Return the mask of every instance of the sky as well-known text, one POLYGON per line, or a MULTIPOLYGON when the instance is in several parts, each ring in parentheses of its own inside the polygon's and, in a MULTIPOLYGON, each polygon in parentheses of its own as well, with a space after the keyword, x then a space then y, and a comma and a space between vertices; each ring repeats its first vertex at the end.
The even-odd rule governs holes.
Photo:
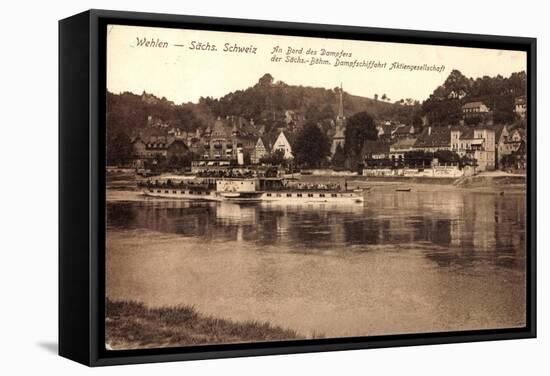
POLYGON ((140 94, 144 91, 177 103, 197 102, 201 96, 218 98, 236 90, 243 90, 255 84, 266 73, 270 73, 276 81, 280 80, 291 85, 333 88, 342 84, 345 91, 351 94, 372 98, 376 95, 386 94, 393 102, 403 98, 410 98, 422 101, 428 97, 436 87, 442 84, 453 69, 458 69, 467 77, 495 76, 499 74, 506 77, 512 73, 526 69, 526 52, 514 51, 362 41, 208 31, 109 25, 107 36, 107 89, 115 94, 127 91, 140 94), (224 51, 226 45, 230 47, 249 47, 248 52, 237 52, 230 48, 224 51), (310 64, 315 59, 323 60, 326 64, 310 64), (350 66, 355 61, 365 66, 350 66), (400 69, 392 68, 395 62, 399 65, 400 69), (295 62, 290 59, 301 59, 302 63, 295 62), (198 48, 200 42, 203 47, 208 43, 205 49, 198 48), (337 66, 337 61, 346 64, 337 66), (421 69, 411 70, 411 66, 421 69))

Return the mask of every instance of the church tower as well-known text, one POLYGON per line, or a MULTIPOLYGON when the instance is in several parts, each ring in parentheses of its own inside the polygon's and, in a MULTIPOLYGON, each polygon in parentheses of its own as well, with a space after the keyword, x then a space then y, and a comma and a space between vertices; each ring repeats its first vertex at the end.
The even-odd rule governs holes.
POLYGON ((345 119, 343 111, 343 89, 342 82, 340 86, 339 97, 339 103, 338 114, 336 120, 336 126, 337 128, 341 128, 345 126, 344 121, 345 123, 345 119))
POLYGON ((332 140, 331 149, 331 155, 333 156, 339 144, 343 149, 345 142, 345 118, 343 108, 343 87, 341 82, 339 93, 339 103, 338 114, 336 118, 335 125, 335 132, 332 140))

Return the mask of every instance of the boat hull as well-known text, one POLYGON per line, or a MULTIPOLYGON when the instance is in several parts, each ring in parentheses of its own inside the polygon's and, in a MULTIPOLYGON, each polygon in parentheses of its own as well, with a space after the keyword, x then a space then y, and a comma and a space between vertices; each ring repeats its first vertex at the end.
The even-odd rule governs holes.
POLYGON ((206 201, 250 202, 271 202, 295 204, 308 203, 340 203, 344 204, 359 203, 364 203, 364 198, 362 192, 347 191, 345 192, 317 192, 299 191, 247 192, 235 193, 217 192, 212 190, 208 191, 194 191, 187 189, 163 188, 146 188, 142 190, 144 195, 152 197, 189 200, 206 201))
POLYGON ((193 191, 186 189, 169 189, 161 188, 163 189, 155 188, 146 188, 142 190, 143 194, 147 196, 161 198, 180 199, 185 200, 208 201, 221 201, 224 199, 214 191, 193 191))
POLYGON ((264 192, 260 197, 261 202, 286 202, 294 204, 299 203, 361 203, 365 202, 362 193, 354 192, 313 192, 294 191, 290 192, 264 192))

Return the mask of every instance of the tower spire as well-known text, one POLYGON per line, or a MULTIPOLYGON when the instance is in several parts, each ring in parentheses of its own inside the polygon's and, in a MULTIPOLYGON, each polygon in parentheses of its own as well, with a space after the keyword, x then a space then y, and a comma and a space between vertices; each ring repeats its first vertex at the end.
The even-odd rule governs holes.
POLYGON ((343 86, 341 81, 340 88, 340 93, 339 104, 338 117, 339 119, 343 119, 343 86))

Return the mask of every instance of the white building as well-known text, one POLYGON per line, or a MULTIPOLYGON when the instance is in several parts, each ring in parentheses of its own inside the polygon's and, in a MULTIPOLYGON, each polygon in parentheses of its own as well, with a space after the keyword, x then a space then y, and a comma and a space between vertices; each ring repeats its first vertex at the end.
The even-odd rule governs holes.
POLYGON ((268 155, 268 151, 261 137, 259 137, 256 144, 251 158, 251 162, 255 164, 258 164, 260 160, 268 155))
POLYGON ((480 126, 475 128, 465 127, 455 127, 451 129, 451 150, 457 153, 461 156, 469 156, 477 161, 477 171, 494 170, 496 163, 495 153, 496 151, 495 147, 496 143, 495 136, 495 131, 492 127, 486 126, 480 126))
POLYGON ((274 144, 273 145, 272 152, 274 152, 278 150, 282 151, 284 154, 284 158, 287 159, 293 159, 292 148, 288 140, 283 131, 281 131, 274 144))
POLYGON ((471 102, 465 103, 462 107, 462 112, 464 117, 475 116, 484 115, 488 114, 490 110, 488 106, 486 106, 483 102, 477 101, 473 102, 471 102))

